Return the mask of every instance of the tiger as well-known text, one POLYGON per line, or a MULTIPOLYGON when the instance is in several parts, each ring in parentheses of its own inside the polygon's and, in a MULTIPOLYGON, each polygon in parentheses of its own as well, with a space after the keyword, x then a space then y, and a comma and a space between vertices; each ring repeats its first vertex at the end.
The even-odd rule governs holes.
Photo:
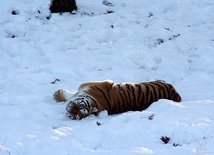
POLYGON ((147 109, 152 103, 157 101, 160 99, 166 99, 171 100, 177 102, 181 102, 181 97, 172 85, 164 81, 158 80, 150 82, 134 83, 115 83, 109 79, 105 81, 91 82, 84 83, 80 85, 77 92, 73 94, 67 90, 63 89, 57 90, 54 94, 54 99, 58 102, 67 102, 66 108, 66 112, 67 116, 74 120, 80 120, 92 114, 96 116, 101 112, 105 110, 107 111, 109 115, 117 114, 129 111, 141 111, 147 109))

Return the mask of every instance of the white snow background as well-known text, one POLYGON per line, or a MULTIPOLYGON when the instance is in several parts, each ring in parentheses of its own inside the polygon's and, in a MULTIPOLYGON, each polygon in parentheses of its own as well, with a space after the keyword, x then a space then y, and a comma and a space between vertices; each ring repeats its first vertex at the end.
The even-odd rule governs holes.
POLYGON ((156 0, 111 0, 103 2, 103 0, 76 0, 79 10, 74 15, 67 13, 61 14, 53 14, 50 18, 49 6, 50 0, 0 0, 0 155, 122 155, 154 154, 159 155, 214 155, 214 12, 214 0, 166 0, 162 1, 156 0), (108 116, 105 111, 97 117, 91 116, 79 121, 70 120, 65 114, 65 104, 55 102, 52 95, 58 89, 63 88, 75 92, 81 83, 91 81, 97 81, 110 79, 118 83, 123 82, 144 82, 160 79, 172 84, 183 98, 181 103, 165 100, 160 100, 150 106, 147 110, 139 112, 129 112, 108 116), (160 138, 165 136, 170 137, 169 143, 165 144, 160 138), (57 79, 61 80, 52 84, 57 79))

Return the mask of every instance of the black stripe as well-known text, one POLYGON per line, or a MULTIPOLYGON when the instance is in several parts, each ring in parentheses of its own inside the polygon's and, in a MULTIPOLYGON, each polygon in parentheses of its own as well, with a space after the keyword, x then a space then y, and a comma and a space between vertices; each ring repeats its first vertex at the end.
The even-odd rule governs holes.
POLYGON ((112 104, 111 103, 112 107, 111 114, 115 114, 120 113, 118 111, 120 110, 118 110, 120 107, 120 101, 118 97, 118 92, 116 88, 117 87, 111 88, 115 91, 112 92, 115 94, 112 94, 113 98, 112 102, 111 100, 112 104))
POLYGON ((109 99, 111 98, 110 95, 109 88, 106 84, 105 86, 107 90, 106 89, 109 99))
POLYGON ((155 100, 154 99, 153 92, 154 91, 150 90, 150 98, 147 102, 146 104, 146 108, 148 108, 155 100))
POLYGON ((149 98, 149 94, 150 90, 149 86, 146 84, 145 83, 146 90, 146 94, 144 96, 144 105, 146 105, 149 98))
POLYGON ((123 111, 128 111, 130 108, 129 102, 127 97, 126 92, 123 88, 123 86, 122 88, 119 84, 120 91, 121 89, 123 93, 122 94, 123 97, 125 101, 123 104, 123 109, 124 107, 123 111))
POLYGON ((159 99, 157 93, 158 93, 156 89, 156 85, 155 87, 154 84, 151 84, 152 88, 153 88, 153 92, 154 96, 153 102, 158 100, 159 99))
POLYGON ((166 88, 164 83, 158 83, 158 84, 160 88, 160 92, 161 90, 162 94, 161 98, 166 99, 167 95, 168 92, 165 90, 166 88))
POLYGON ((122 108, 123 105, 125 101, 124 100, 123 96, 122 96, 120 91, 121 87, 120 89, 120 84, 116 84, 118 85, 114 85, 116 86, 114 87, 116 92, 117 92, 116 96, 117 95, 119 94, 121 97, 123 101, 124 102, 120 103, 120 99, 121 98, 117 97, 118 101, 118 109, 117 107, 118 113, 122 112, 124 108, 122 108), (119 89, 119 90, 118 91, 118 89, 119 89), (121 104, 122 104, 122 105, 121 106, 121 104))
POLYGON ((153 89, 152 91, 153 87, 151 84, 147 83, 146 84, 149 88, 149 97, 146 103, 146 105, 149 103, 154 101, 153 96, 154 98, 153 93, 153 89))
POLYGON ((125 84, 126 88, 130 91, 131 91, 130 88, 130 84, 125 84))
POLYGON ((157 85, 159 86, 159 90, 161 95, 160 96, 161 99, 166 99, 167 93, 164 86, 164 83, 160 82, 158 82, 157 85))
POLYGON ((169 99, 173 99, 173 97, 174 96, 175 99, 175 95, 176 96, 174 87, 170 84, 166 85, 168 86, 168 89, 169 99), (173 94, 173 96, 171 95, 173 94))
POLYGON ((140 99, 142 91, 141 90, 141 86, 140 86, 137 84, 135 84, 135 87, 138 89, 137 94, 137 103, 139 104, 140 103, 140 99))
POLYGON ((142 92, 142 86, 138 84, 135 85, 138 87, 138 104, 140 104, 140 107, 143 107, 144 103, 144 101, 143 101, 145 97, 145 94, 143 90, 142 92))
POLYGON ((147 84, 149 86, 150 90, 149 90, 149 95, 150 95, 149 97, 150 97, 149 100, 148 99, 146 105, 150 104, 151 102, 154 102, 154 96, 153 97, 154 87, 151 85, 150 84, 147 84), (153 88, 151 89, 151 88, 153 88), (153 89, 153 90, 152 89, 153 89))
POLYGON ((93 98, 89 96, 85 96, 88 98, 92 101, 93 104, 94 102, 96 109, 98 105, 97 106, 97 101, 93 98))
POLYGON ((125 84, 126 88, 127 88, 127 92, 129 97, 129 103, 131 106, 132 108, 132 103, 131 96, 130 91, 131 93, 130 84, 125 84))
POLYGON ((144 105, 145 109, 149 107, 155 100, 156 102, 156 95, 157 97, 156 91, 154 85, 150 83, 146 83, 145 85, 147 89, 147 91, 146 89, 147 93, 149 88, 149 96, 147 96, 147 99, 144 105))
POLYGON ((159 94, 158 97, 159 99, 163 99, 163 95, 161 94, 163 94, 161 89, 159 85, 158 86, 158 90, 159 94))
POLYGON ((169 94, 168 85, 164 83, 161 84, 163 91, 165 100, 166 99, 170 98, 169 97, 169 94))
POLYGON ((85 103, 90 110, 90 106, 91 106, 89 101, 87 100, 86 99, 86 103, 85 103))
POLYGON ((136 110, 138 106, 137 106, 135 94, 135 90, 133 85, 129 86, 131 87, 133 97, 132 101, 135 108, 135 110, 136 110))
POLYGON ((111 104, 112 100, 109 89, 111 88, 107 87, 109 86, 105 84, 107 94, 108 98, 108 102, 111 108, 110 109, 111 112, 114 112, 116 109, 116 105, 115 104, 111 104))
POLYGON ((126 110, 125 102, 126 104, 126 102, 122 94, 121 95, 121 91, 118 91, 119 94, 122 100, 122 107, 120 103, 119 105, 119 109, 118 109, 120 113, 123 112, 127 111, 126 110))
POLYGON ((155 91, 156 95, 155 99, 156 101, 162 98, 162 90, 160 88, 160 83, 158 82, 159 83, 155 82, 151 84, 155 85, 155 91))
POLYGON ((97 87, 97 86, 93 86, 102 93, 108 104, 110 110, 111 112, 111 103, 110 105, 109 100, 104 91, 97 87))
POLYGON ((93 87, 89 87, 93 90, 95 91, 97 90, 93 87))
POLYGON ((130 108, 127 110, 131 110, 133 108, 132 105, 131 94, 130 93, 129 84, 124 85, 126 86, 127 90, 126 93, 127 91, 129 102, 128 100, 127 104, 130 108))

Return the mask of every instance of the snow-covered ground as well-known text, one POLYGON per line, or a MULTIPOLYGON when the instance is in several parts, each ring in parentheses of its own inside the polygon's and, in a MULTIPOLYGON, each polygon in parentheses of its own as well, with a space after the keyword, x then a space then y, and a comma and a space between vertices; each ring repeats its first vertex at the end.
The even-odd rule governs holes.
POLYGON ((110 0, 106 2, 113 3, 108 5, 101 0, 77 0, 78 11, 74 16, 67 13, 62 15, 49 13, 49 0, 0 0, 0 130, 0 155, 36 155, 40 154, 63 155, 114 155, 119 154, 123 155, 142 154, 171 155, 214 155, 214 38, 214 0, 175 0, 166 0, 162 1, 156 0, 110 0), (65 104, 54 102, 52 95, 57 89, 64 88, 75 92, 80 84, 84 82, 110 79, 116 82, 140 82, 161 79, 173 84, 184 100, 180 103, 164 100, 159 100, 143 112, 129 112, 121 114, 108 116, 104 111, 98 117, 92 116, 79 121, 70 120, 65 114, 65 104), (171 139, 166 145, 160 138, 165 136, 171 139))

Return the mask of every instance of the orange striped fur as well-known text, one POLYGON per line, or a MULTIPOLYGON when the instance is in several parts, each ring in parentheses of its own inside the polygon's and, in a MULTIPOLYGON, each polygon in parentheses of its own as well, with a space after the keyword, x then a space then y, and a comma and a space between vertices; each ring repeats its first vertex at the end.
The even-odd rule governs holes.
POLYGON ((67 106, 67 111, 71 116, 76 118, 75 115, 79 115, 80 119, 89 115, 93 113, 97 116, 102 110, 107 110, 109 115, 114 114, 122 113, 128 111, 140 111, 144 110, 149 107, 152 103, 157 101, 160 99, 167 99, 172 100, 176 102, 180 102, 181 98, 180 96, 172 85, 161 81, 157 81, 141 83, 122 83, 116 84, 112 81, 108 80, 109 81, 97 82, 93 82, 83 83, 79 88, 77 93, 73 95, 70 99, 66 99, 63 95, 63 93, 60 94, 58 90, 54 95, 55 99, 58 101, 64 101, 69 100, 72 105, 68 108, 67 106), (89 110, 87 114, 83 116, 77 109, 82 109, 77 107, 82 104, 74 103, 72 102, 81 97, 84 98, 84 96, 88 96, 87 105, 83 107, 89 110), (97 109, 92 111, 92 108, 97 109), (75 108, 76 112, 73 112, 75 108))

